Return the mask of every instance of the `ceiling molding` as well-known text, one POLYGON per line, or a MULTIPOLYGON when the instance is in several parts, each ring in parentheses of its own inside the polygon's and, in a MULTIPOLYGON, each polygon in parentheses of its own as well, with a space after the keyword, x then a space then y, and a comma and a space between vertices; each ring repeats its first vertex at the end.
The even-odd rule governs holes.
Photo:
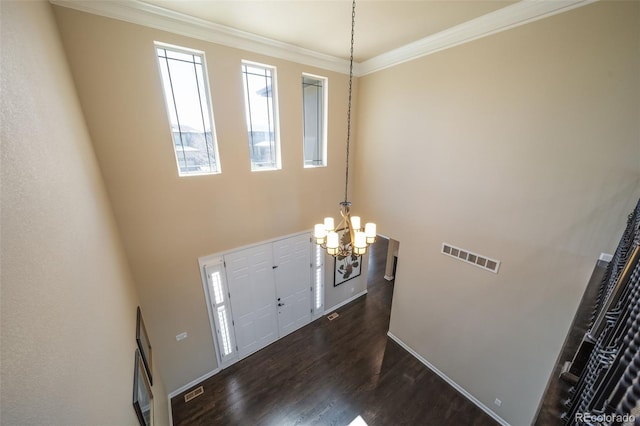
POLYGON ((49 0, 52 4, 85 12, 149 27, 239 49, 274 57, 345 74, 349 74, 349 61, 344 59, 324 54, 222 25, 143 2, 138 0, 120 1, 66 0, 49 0))
MULTIPOLYGON (((222 25, 143 2, 139 0, 117 1, 73 0, 49 0, 52 4, 106 17, 120 20, 252 52, 345 74, 349 74, 349 61, 339 58, 222 25)), ((524 0, 377 56, 361 63, 354 63, 354 75, 360 76, 369 74, 487 36, 589 4, 599 0, 524 0)))
POLYGON ((487 36, 564 12, 595 2, 596 0, 562 0, 554 1, 524 0, 487 14, 427 37, 369 59, 359 64, 359 75, 366 75, 378 71, 459 45, 487 36))

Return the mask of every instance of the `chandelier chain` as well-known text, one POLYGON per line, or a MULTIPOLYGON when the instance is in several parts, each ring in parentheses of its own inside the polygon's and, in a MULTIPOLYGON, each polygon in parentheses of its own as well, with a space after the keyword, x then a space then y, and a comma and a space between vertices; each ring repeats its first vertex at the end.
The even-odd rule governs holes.
POLYGON ((353 68, 354 35, 355 21, 355 11, 356 1, 353 0, 352 5, 351 39, 350 52, 349 84, 348 91, 348 100, 347 123, 346 157, 345 178, 345 198, 344 202, 348 203, 348 191, 349 169, 350 138, 351 118, 352 90, 353 68))
POLYGON ((336 227, 333 217, 325 217, 324 222, 314 225, 313 240, 316 244, 325 249, 327 254, 335 257, 341 261, 350 258, 355 262, 359 256, 365 255, 369 246, 376 241, 376 224, 372 222, 367 222, 363 228, 360 216, 351 216, 350 208, 352 203, 348 201, 349 164, 351 125, 351 115, 353 80, 354 51, 355 17, 356 0, 352 0, 351 41, 349 63, 348 106, 347 115, 346 159, 345 172, 345 196, 344 201, 340 203, 340 213, 343 219, 336 227), (348 241, 344 238, 348 231, 348 241))

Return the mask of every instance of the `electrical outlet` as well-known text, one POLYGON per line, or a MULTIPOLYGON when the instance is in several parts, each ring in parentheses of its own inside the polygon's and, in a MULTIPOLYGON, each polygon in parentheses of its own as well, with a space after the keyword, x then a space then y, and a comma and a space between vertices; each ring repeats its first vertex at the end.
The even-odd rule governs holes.
POLYGON ((187 332, 183 332, 177 335, 176 336, 176 341, 180 341, 186 339, 188 336, 187 332))
POLYGON ((494 402, 495 405, 499 407, 501 406, 502 402, 500 399, 496 398, 494 402))

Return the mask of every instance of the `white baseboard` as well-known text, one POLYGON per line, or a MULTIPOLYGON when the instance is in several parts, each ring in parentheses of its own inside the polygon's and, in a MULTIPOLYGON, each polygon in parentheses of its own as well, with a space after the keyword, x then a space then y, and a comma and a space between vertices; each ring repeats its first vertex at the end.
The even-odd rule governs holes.
POLYGON ((401 340, 390 332, 388 332, 387 335, 422 363, 469 400, 481 409, 500 424, 504 426, 511 426, 503 419, 497 414, 467 391, 438 369, 401 340))
POLYGON ((170 404, 170 400, 174 397, 207 379, 211 377, 221 371, 220 367, 215 369, 216 370, 211 371, 181 387, 169 393, 168 398, 169 396, 169 406, 170 404))
POLYGON ((395 277, 393 276, 384 275, 384 279, 388 281, 394 280, 395 277))
POLYGON ((612 260, 613 256, 612 254, 605 253, 601 253, 598 259, 606 262, 610 262, 612 260))
POLYGON ((365 288, 365 290, 334 306, 326 310, 325 310, 324 314, 326 315, 343 306, 366 294, 367 294, 367 290, 365 288))
POLYGON ((169 426, 173 426, 172 411, 172 409, 171 398, 168 398, 168 410, 169 416, 168 418, 169 422, 169 426))

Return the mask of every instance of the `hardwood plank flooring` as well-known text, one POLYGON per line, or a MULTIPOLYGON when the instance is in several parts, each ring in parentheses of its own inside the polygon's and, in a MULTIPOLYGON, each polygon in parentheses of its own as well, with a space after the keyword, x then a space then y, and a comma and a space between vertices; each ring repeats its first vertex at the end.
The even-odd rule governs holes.
POLYGON ((174 425, 348 425, 359 415, 369 426, 386 425, 496 425, 495 421, 445 382, 387 336, 394 283, 383 279, 388 241, 380 237, 372 248, 369 266, 368 294, 337 310, 339 317, 331 322, 323 317, 244 359, 203 382, 204 394, 185 404, 183 393, 171 400, 174 425))

